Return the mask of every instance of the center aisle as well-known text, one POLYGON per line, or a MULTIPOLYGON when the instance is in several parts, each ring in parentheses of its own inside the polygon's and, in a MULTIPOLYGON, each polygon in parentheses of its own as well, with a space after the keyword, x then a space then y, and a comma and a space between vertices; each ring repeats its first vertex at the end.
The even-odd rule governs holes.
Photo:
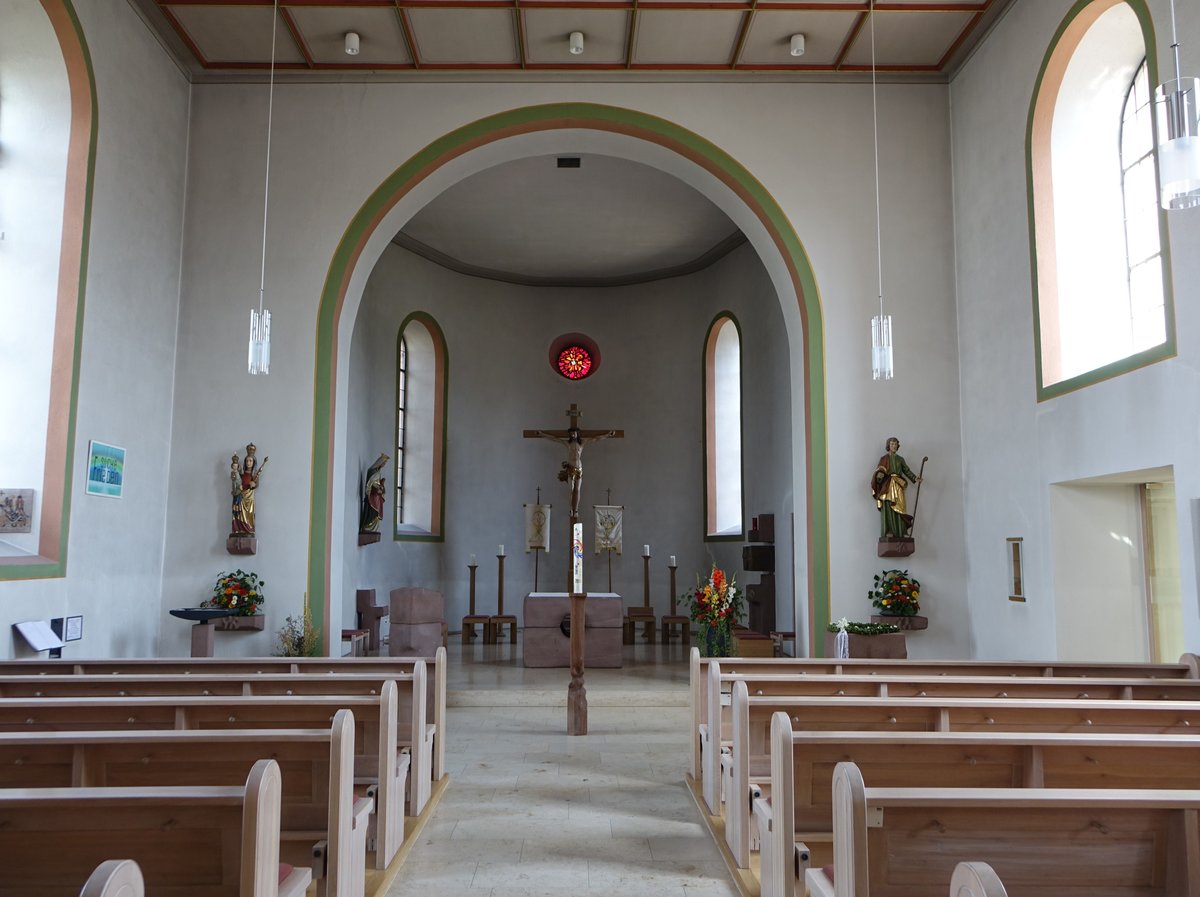
POLYGON ((677 644, 667 648, 642 644, 626 649, 626 669, 588 671, 589 735, 578 738, 565 735, 567 670, 524 670, 512 646, 452 646, 448 672, 448 740, 446 758, 451 784, 388 893, 392 897, 420 894, 479 897, 567 897, 580 894, 685 897, 736 897, 737 893, 682 781, 690 759, 686 653, 677 644))

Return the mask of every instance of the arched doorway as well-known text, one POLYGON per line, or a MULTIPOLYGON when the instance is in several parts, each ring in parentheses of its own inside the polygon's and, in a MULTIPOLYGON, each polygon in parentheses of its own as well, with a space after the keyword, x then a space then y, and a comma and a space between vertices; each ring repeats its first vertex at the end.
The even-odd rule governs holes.
POLYGON ((342 593, 340 574, 342 546, 334 536, 334 522, 344 519, 346 494, 335 487, 336 472, 345 469, 347 361, 352 326, 367 277, 391 236, 433 196, 476 171, 522 156, 580 149, 634 159, 672 174, 702 193, 736 222, 758 253, 776 289, 791 336, 794 379, 800 383, 801 412, 792 416, 793 445, 805 448, 795 452, 793 482, 805 484, 805 541, 799 559, 807 581, 808 640, 814 643, 813 630, 828 619, 829 579, 827 466, 822 312, 816 282, 803 246, 780 206, 750 172, 716 146, 696 134, 660 118, 624 108, 580 103, 563 103, 519 108, 478 120, 439 138, 404 163, 375 190, 347 227, 331 261, 321 296, 316 338, 317 352, 314 381, 314 425, 308 579, 308 599, 323 633, 332 630, 332 596, 342 593))

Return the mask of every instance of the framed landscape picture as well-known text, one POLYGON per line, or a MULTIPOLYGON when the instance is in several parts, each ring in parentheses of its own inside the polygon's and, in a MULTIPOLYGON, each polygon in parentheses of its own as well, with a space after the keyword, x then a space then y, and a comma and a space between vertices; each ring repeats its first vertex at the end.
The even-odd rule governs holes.
POLYGON ((92 440, 89 443, 86 494, 120 498, 122 494, 123 484, 123 472, 126 449, 92 440))

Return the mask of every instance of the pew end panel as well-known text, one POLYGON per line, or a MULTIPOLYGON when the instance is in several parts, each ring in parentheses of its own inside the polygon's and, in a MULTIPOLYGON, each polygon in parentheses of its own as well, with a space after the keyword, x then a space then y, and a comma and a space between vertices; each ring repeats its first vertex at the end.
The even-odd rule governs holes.
POLYGON ((1000 879, 988 863, 975 861, 964 861, 957 864, 951 879, 950 897, 1007 897, 1007 893, 1000 879))
POLYGON ((129 860, 109 860, 100 864, 88 879, 78 897, 144 897, 145 893, 143 876, 136 862, 129 860))

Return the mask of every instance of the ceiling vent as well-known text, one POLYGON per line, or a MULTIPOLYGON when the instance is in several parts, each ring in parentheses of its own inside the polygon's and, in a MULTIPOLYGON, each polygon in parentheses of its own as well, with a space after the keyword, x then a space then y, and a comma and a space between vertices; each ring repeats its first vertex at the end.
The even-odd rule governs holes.
POLYGON ((581 168, 581 161, 580 157, 557 157, 557 168, 562 169, 577 169, 581 168))

